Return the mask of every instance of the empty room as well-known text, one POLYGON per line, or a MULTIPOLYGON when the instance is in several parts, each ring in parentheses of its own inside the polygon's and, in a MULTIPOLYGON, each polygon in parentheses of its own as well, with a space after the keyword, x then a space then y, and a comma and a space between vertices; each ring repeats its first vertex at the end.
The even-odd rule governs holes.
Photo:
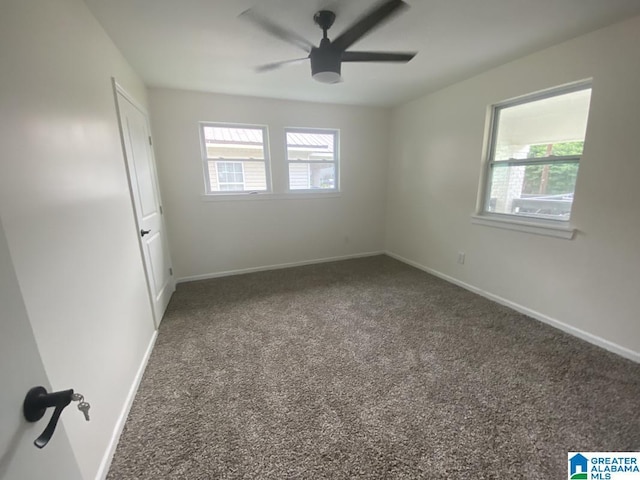
POLYGON ((453 1, 431 0, 0 0, 0 376, 0 480, 293 479, 623 479, 640 478, 640 154, 640 3, 636 0, 453 1))

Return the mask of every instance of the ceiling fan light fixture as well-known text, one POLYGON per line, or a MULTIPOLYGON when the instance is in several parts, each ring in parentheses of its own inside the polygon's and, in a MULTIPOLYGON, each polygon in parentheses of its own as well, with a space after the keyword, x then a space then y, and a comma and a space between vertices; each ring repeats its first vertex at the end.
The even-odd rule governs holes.
POLYGON ((318 72, 313 74, 313 78, 317 81, 323 83, 329 84, 340 83, 342 79, 340 73, 332 71, 324 71, 322 72, 318 72))

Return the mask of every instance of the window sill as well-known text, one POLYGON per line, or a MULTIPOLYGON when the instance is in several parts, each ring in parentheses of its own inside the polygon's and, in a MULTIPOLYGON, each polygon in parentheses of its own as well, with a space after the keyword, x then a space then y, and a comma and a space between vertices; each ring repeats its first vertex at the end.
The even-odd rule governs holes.
POLYGON ((472 215, 472 224, 482 225, 492 227, 552 237, 564 239, 568 240, 572 240, 576 230, 568 225, 561 225, 501 217, 489 215, 472 215))
POLYGON ((341 196, 341 192, 333 191, 322 193, 303 191, 304 192, 288 193, 253 193, 231 194, 206 194, 202 195, 202 200, 206 202, 235 201, 256 201, 279 200, 295 200, 329 198, 337 198, 341 196))

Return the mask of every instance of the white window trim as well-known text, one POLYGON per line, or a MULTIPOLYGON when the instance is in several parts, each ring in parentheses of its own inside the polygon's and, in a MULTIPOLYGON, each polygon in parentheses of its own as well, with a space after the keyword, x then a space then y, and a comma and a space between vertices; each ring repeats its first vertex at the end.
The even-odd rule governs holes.
POLYGON ((498 228, 564 239, 573 240, 576 229, 568 225, 561 224, 557 221, 547 220, 554 223, 544 223, 541 219, 534 222, 526 221, 524 216, 520 217, 516 220, 510 215, 506 219, 507 215, 499 214, 477 214, 472 216, 472 224, 482 225, 490 227, 498 228))
MULTIPOLYGON (((498 116, 496 112, 501 109, 590 88, 592 88, 592 79, 588 79, 549 89, 519 97, 492 105, 489 109, 487 117, 488 121, 488 130, 486 136, 486 146, 484 150, 478 200, 476 213, 471 217, 474 224, 534 234, 572 240, 575 235, 576 230, 571 223, 571 218, 567 220, 543 219, 518 215, 490 212, 485 209, 489 203, 491 170, 495 151, 496 131, 498 116)), ((520 162, 526 163, 532 161, 536 162, 543 161, 544 158, 514 160, 513 163, 520 162)), ((575 156, 570 158, 575 161, 575 156)))
POLYGON ((296 193, 280 193, 252 192, 249 194, 242 192, 222 192, 222 194, 210 195, 202 194, 202 200, 208 202, 231 201, 255 201, 286 200, 317 199, 336 198, 340 198, 343 194, 334 191, 319 193, 318 189, 306 190, 302 192, 308 192, 303 195, 298 194, 299 190, 295 190, 296 193))
MULTIPOLYGON (((270 161, 269 137, 268 126, 264 125, 248 124, 242 124, 218 122, 201 121, 199 124, 199 129, 204 186, 204 197, 231 196, 235 197, 258 194, 264 195, 272 193, 272 187, 270 161), (206 147, 206 139, 204 133, 204 127, 208 126, 212 127, 231 128, 242 128, 261 129, 263 132, 263 146, 264 160, 260 159, 237 159, 215 158, 208 158, 206 147), (212 191, 209 178, 209 161, 232 162, 259 161, 263 161, 265 165, 266 190, 222 191, 212 191)), ((243 181, 244 179, 244 163, 243 165, 243 181)))
POLYGON ((296 196, 303 195, 306 197, 316 194, 321 196, 340 193, 340 164, 339 145, 340 131, 336 129, 314 128, 294 127, 284 127, 284 140, 286 168, 286 194, 296 196), (332 134, 334 139, 334 160, 307 160, 301 161, 293 160, 289 160, 288 151, 287 133, 293 133, 328 134, 332 134), (289 166, 291 163, 296 164, 306 164, 310 165, 314 163, 326 164, 333 163, 335 166, 335 184, 334 188, 312 189, 290 189, 289 166))

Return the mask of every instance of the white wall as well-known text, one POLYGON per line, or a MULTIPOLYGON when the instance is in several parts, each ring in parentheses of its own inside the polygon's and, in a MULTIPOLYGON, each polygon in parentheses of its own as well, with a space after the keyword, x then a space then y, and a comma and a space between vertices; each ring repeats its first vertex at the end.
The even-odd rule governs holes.
POLYGON ((633 19, 586 35, 507 64, 394 109, 392 115, 391 159, 389 165, 386 247, 391 252, 479 289, 616 344, 630 357, 640 359, 640 219, 638 139, 640 128, 640 16, 633 19), (577 182, 572 222, 579 231, 575 240, 570 241, 470 224, 476 205, 488 107, 499 101, 593 76, 593 93, 584 153, 577 182), (457 251, 466 251, 466 264, 456 265, 457 251))
MULTIPOLYGON (((63 421, 84 479, 95 478, 136 373, 154 330, 138 243, 119 134, 110 77, 114 76, 141 102, 146 102, 145 86, 127 64, 81 0, 3 0, 0 18, 0 152, 0 215, 31 324, 45 369, 54 389, 76 388, 91 404, 91 423, 86 423, 75 407, 63 412, 63 421)), ((51 471, 51 478, 61 478, 51 471)))
POLYGON ((385 203, 385 184, 389 120, 388 109, 329 105, 158 89, 150 89, 151 120, 154 133, 154 143, 175 271, 178 278, 198 276, 243 269, 379 251, 383 249, 384 223, 381 217, 385 203), (300 194, 290 199, 270 199, 265 195, 256 199, 229 201, 207 201, 203 200, 204 184, 198 125, 198 121, 260 124, 268 125, 274 192, 284 192, 286 188, 286 169, 283 127, 316 127, 340 129, 341 195, 324 198, 306 198, 300 194))

